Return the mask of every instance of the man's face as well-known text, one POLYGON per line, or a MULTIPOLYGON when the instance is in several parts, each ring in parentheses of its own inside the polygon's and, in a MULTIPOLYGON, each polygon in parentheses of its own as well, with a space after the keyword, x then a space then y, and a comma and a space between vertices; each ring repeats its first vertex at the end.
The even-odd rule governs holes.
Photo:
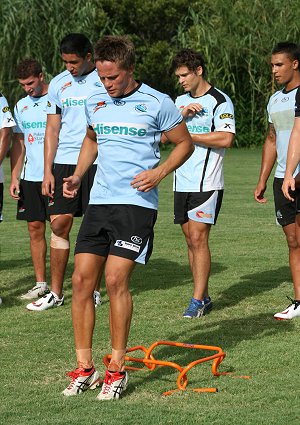
POLYGON ((272 55, 271 59, 272 73, 276 82, 280 85, 285 85, 289 83, 293 78, 295 76, 295 72, 298 68, 298 61, 290 59, 287 54, 283 53, 280 53, 272 55))
POLYGON ((96 66, 98 73, 100 79, 106 90, 111 97, 121 97, 127 94, 133 90, 133 67, 129 70, 123 70, 117 62, 102 61, 97 61, 96 66))
POLYGON ((65 64, 67 70, 70 72, 73 77, 79 77, 84 74, 88 72, 89 72, 91 65, 91 60, 92 58, 90 53, 89 52, 85 58, 80 57, 75 54, 72 54, 62 53, 61 57, 65 64))
POLYGON ((202 79, 202 67, 198 67, 196 71, 196 72, 189 70, 186 66, 182 66, 178 68, 177 68, 175 72, 176 77, 177 76, 179 84, 182 86, 185 92, 190 92, 193 94, 197 89, 202 79))
POLYGON ((31 76, 25 79, 20 79, 18 80, 20 84, 26 93, 28 95, 34 97, 40 97, 42 94, 43 89, 44 77, 42 73, 38 76, 39 77, 31 76))

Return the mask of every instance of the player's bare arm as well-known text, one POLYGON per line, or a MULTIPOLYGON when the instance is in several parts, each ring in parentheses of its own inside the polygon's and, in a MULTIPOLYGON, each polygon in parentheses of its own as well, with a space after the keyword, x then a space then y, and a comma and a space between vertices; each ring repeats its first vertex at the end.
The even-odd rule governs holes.
POLYGON ((267 186, 267 182, 274 165, 276 161, 277 156, 276 147, 276 134, 274 126, 272 123, 269 123, 269 127, 267 135, 264 143, 262 157, 261 168, 258 182, 256 187, 254 191, 254 198, 257 202, 266 204, 267 200, 264 196, 267 186))
POLYGON ((286 168, 285 175, 283 183, 282 188, 283 193, 286 198, 291 201, 294 201, 290 194, 290 190, 295 191, 295 179, 293 178, 293 174, 297 166, 300 161, 300 145, 299 141, 300 137, 300 117, 296 117, 294 123, 293 129, 290 137, 288 151, 286 168))
POLYGON ((141 172, 133 178, 131 185, 141 191, 148 192, 160 183, 161 180, 181 165, 190 157, 194 150, 193 143, 185 123, 181 122, 180 124, 170 131, 166 132, 166 136, 168 140, 176 145, 169 156, 164 162, 154 169, 141 172))
POLYGON ((86 172, 94 162, 97 156, 98 150, 97 145, 96 134, 92 129, 88 128, 80 152, 77 165, 73 175, 66 178, 64 178, 63 191, 63 196, 67 198, 73 198, 76 196, 81 183, 82 178, 86 172))
POLYGON ((59 134, 61 125, 61 115, 59 114, 47 115, 47 123, 44 142, 44 178, 42 184, 42 191, 43 195, 52 197, 54 193, 55 187, 55 181, 54 177, 52 173, 52 168, 57 149, 58 143, 59 134))
POLYGON ((10 153, 11 173, 10 194, 13 199, 18 200, 19 198, 19 194, 20 190, 19 185, 19 179, 21 172, 25 155, 24 135, 21 133, 16 133, 13 138, 12 148, 10 153))
POLYGON ((206 147, 219 148, 230 148, 232 145, 235 135, 234 133, 222 131, 217 131, 213 132, 198 134, 191 134, 191 135, 193 142, 201 145, 206 147))

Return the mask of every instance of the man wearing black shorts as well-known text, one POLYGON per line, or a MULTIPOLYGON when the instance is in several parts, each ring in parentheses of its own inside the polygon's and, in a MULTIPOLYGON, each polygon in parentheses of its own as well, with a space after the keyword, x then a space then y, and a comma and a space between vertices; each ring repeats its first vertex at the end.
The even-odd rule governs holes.
POLYGON ((84 34, 72 33, 63 38, 60 44, 60 52, 66 67, 65 71, 55 77, 50 83, 48 93, 47 116, 47 122, 44 147, 44 177, 42 185, 42 193, 49 197, 48 208, 48 214, 50 218, 52 232, 50 246, 51 286, 51 291, 40 299, 27 305, 27 309, 34 311, 42 311, 49 308, 61 306, 64 302, 63 287, 64 276, 70 250, 69 235, 73 222, 73 217, 82 215, 87 205, 89 196, 89 190, 93 182, 96 166, 91 169, 84 179, 86 180, 75 199, 65 199, 62 194, 63 178, 68 176, 74 172, 82 143, 86 130, 85 104, 87 96, 96 92, 101 86, 92 58, 92 47, 90 42, 84 34))
POLYGON ((224 93, 207 82, 205 78, 206 70, 204 59, 200 53, 190 49, 183 49, 175 55, 172 64, 172 68, 184 90, 185 94, 178 97, 175 102, 185 121, 195 146, 194 154, 180 167, 174 172, 174 224, 180 224, 187 244, 189 262, 193 278, 193 295, 183 315, 186 318, 198 318, 210 312, 212 308, 212 301, 209 295, 208 284, 211 265, 211 259, 209 245, 209 237, 211 226, 216 224, 222 201, 224 185, 223 164, 225 149, 232 145, 235 133, 234 109, 230 98, 224 93))
MULTIPOLYGON (((270 97, 267 108, 269 125, 268 133, 264 145, 259 180, 254 192, 254 197, 257 202, 262 203, 268 202, 264 196, 267 185, 267 181, 276 161, 277 163, 273 185, 276 221, 282 228, 285 235, 289 251, 289 262, 294 288, 294 299, 290 305, 282 311, 275 314, 274 317, 277 320, 288 320, 300 315, 300 310, 299 306, 300 298, 300 244, 296 234, 296 206, 292 198, 286 199, 281 189, 286 168, 288 145, 292 130, 294 121, 295 109, 295 100, 300 84, 300 51, 299 46, 294 43, 288 42, 280 42, 273 48, 271 58, 272 72, 276 82, 284 88, 277 91, 270 97)), ((297 166, 297 170, 293 170, 295 176, 299 170, 297 166)))
POLYGON ((47 198, 41 194, 41 185, 43 178, 43 162, 44 140, 47 115, 46 114, 48 85, 45 80, 41 66, 36 60, 29 58, 19 63, 16 70, 16 76, 27 96, 19 100, 14 109, 14 114, 17 125, 14 131, 14 138, 11 151, 11 174, 10 195, 18 202, 17 209, 17 219, 27 221, 27 226, 30 238, 30 248, 36 281, 35 285, 20 297, 24 299, 33 299, 43 295, 47 289, 46 276, 46 257, 47 245, 45 236, 47 213, 47 198))

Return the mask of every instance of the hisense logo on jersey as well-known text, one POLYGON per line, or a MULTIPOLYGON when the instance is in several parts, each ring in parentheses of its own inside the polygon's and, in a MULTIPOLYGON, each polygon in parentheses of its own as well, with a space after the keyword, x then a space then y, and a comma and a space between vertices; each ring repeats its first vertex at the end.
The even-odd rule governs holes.
POLYGON ((188 131, 191 133, 208 133, 210 132, 210 128, 206 126, 196 125, 187 125, 188 131))
POLYGON ((92 125, 94 130, 96 134, 101 135, 117 135, 128 136, 145 137, 147 134, 148 126, 144 125, 139 125, 135 123, 122 123, 114 122, 113 124, 108 122, 109 123, 95 123, 92 125))
POLYGON ((32 122, 22 121, 22 127, 25 129, 45 129, 46 127, 46 122, 40 121, 32 122))
POLYGON ((86 101, 86 97, 68 97, 70 98, 62 99, 62 108, 75 107, 81 107, 85 105, 86 101))

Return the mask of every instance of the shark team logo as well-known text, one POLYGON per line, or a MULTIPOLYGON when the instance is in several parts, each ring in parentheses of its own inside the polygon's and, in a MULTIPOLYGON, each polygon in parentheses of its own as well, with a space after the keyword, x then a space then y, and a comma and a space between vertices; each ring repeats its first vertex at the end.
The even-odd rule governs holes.
POLYGON ((61 87, 60 91, 61 89, 61 92, 65 92, 63 91, 72 86, 72 81, 70 81, 66 83, 61 87))
POLYGON ((28 111, 28 106, 26 105, 21 109, 20 113, 22 113, 26 111, 27 109, 28 111))
POLYGON ((147 106, 144 104, 140 104, 135 106, 135 110, 138 112, 142 112, 143 113, 147 111, 147 106))
POLYGON ((97 103, 96 106, 93 111, 94 113, 98 110, 107 106, 106 102, 105 101, 101 101, 97 103))

